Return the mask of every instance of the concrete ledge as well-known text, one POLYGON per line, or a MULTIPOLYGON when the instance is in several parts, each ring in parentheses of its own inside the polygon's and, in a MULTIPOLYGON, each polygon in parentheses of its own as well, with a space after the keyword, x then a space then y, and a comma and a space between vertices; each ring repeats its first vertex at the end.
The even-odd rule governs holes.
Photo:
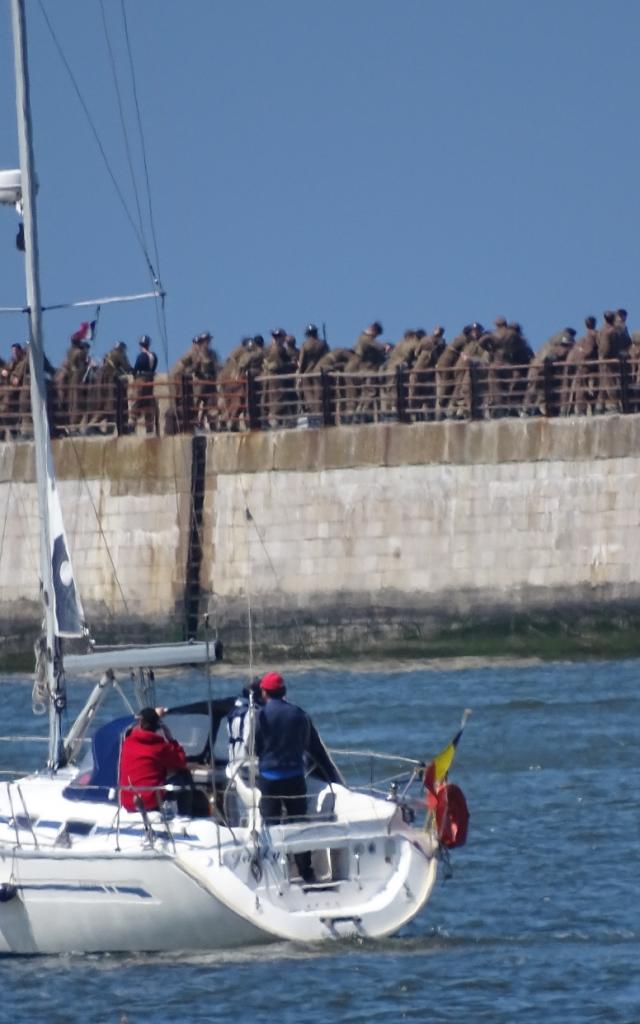
POLYGON ((316 472, 325 469, 344 469, 370 466, 498 464, 520 462, 595 460, 621 458, 640 453, 640 414, 593 417, 506 419, 488 422, 456 422, 370 425, 217 435, 210 437, 207 464, 209 474, 252 473, 283 470, 316 472))

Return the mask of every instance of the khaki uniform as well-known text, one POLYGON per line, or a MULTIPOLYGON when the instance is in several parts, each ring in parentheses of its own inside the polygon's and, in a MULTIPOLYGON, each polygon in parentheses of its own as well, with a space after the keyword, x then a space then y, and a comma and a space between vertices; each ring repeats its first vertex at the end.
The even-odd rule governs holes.
POLYGON ((122 403, 124 421, 128 421, 128 377, 133 371, 127 355, 126 348, 117 344, 105 356, 96 374, 96 386, 93 390, 94 399, 92 412, 89 423, 99 423, 104 420, 107 426, 115 427, 117 422, 117 412, 119 399, 122 403))
POLYGON ((72 341, 67 352, 62 364, 56 372, 54 379, 56 389, 59 420, 61 426, 73 430, 79 429, 87 408, 87 391, 86 380, 91 363, 86 343, 82 341, 72 341))
POLYGON ((596 412, 620 412, 622 408, 620 385, 620 365, 619 360, 623 357, 625 339, 619 327, 614 324, 605 322, 604 326, 599 330, 597 343, 599 366, 599 379, 596 412))
POLYGON ((346 363, 343 371, 347 378, 341 382, 338 399, 340 420, 345 423, 370 421, 376 417, 380 380, 380 371, 387 355, 384 345, 376 340, 372 335, 365 331, 359 337, 354 347, 353 354, 346 363))
POLYGON ((302 406, 307 415, 322 416, 322 387, 318 365, 322 359, 329 351, 328 343, 323 339, 310 336, 305 339, 301 347, 298 360, 298 388, 301 398, 302 406))
POLYGON ((485 401, 490 391, 489 367, 492 359, 492 335, 487 332, 477 337, 470 337, 465 344, 455 365, 455 384, 450 403, 450 413, 456 418, 463 419, 470 418, 476 411, 488 415, 490 410, 485 401), (475 370, 475 377, 471 377, 475 370))
POLYGON ((248 339, 234 348, 218 371, 217 380, 217 390, 218 424, 220 429, 236 431, 246 416, 246 357, 253 342, 248 339))
POLYGON ((201 428, 206 427, 211 430, 216 430, 218 425, 217 404, 217 379, 220 365, 217 353, 208 345, 202 343, 198 346, 200 350, 199 356, 193 367, 193 393, 197 425, 201 428))
POLYGON ((414 350, 414 360, 409 381, 409 408, 412 419, 433 419, 436 411, 437 393, 436 368, 438 361, 446 349, 446 344, 442 334, 436 333, 422 338, 414 350))
POLYGON ((284 341, 274 338, 264 355, 263 374, 268 379, 264 381, 261 399, 262 420, 265 426, 282 426, 291 425, 292 421, 297 415, 297 396, 295 388, 295 378, 296 366, 284 341))
MULTIPOLYGON (((519 366, 522 355, 522 337, 514 327, 503 322, 498 322, 492 333, 492 355, 488 384, 491 402, 491 416, 495 417, 510 413, 514 405, 514 398, 517 398, 517 382, 522 379, 519 371, 511 368, 519 366)), ((530 362, 526 358, 524 362, 530 362)))
POLYGON ((631 343, 629 351, 629 388, 630 412, 640 412, 640 332, 633 332, 631 335, 631 343))
POLYGON ((565 331, 560 331, 547 340, 534 356, 530 364, 527 379, 527 385, 522 412, 529 415, 539 412, 546 416, 553 415, 562 404, 562 384, 564 377, 562 373, 558 374, 557 370, 563 371, 562 365, 567 358, 573 343, 573 338, 565 331), (547 376, 550 366, 552 374, 550 404, 547 392, 547 376))
POLYGON ((443 350, 436 363, 436 417, 441 420, 447 415, 456 380, 454 368, 457 364, 469 338, 468 334, 462 332, 451 341, 443 350))
POLYGON ((5 439, 9 437, 13 438, 17 437, 21 430, 23 389, 25 385, 28 366, 28 357, 26 352, 22 349, 10 358, 0 369, 0 379, 2 383, 0 390, 0 424, 1 436, 5 439))
POLYGON ((567 355, 564 365, 563 398, 561 411, 563 415, 585 415, 593 410, 593 403, 597 386, 597 362, 598 352, 597 345, 598 331, 594 328, 588 328, 584 336, 577 340, 567 355))

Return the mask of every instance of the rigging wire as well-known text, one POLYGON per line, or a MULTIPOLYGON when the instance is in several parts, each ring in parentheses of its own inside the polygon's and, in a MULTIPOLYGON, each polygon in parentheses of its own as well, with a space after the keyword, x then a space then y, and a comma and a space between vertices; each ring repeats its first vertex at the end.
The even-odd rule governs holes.
POLYGON ((97 526, 108 558, 111 565, 114 579, 121 596, 124 607, 126 613, 129 614, 129 609, 126 597, 123 590, 112 554, 110 546, 103 529, 101 517, 94 500, 74 438, 70 436, 71 447, 76 459, 81 481, 84 485, 95 516, 97 526))
POLYGON ((150 258, 144 239, 141 235, 130 211, 125 197, 110 163, 105 149, 90 111, 81 91, 79 85, 45 8, 42 0, 38 0, 39 7, 55 47, 69 77, 74 90, 82 108, 110 179, 118 197, 123 210, 143 253, 148 269, 154 281, 159 284, 159 280, 150 258))
MULTIPOLYGON (((121 0, 121 13, 131 81, 132 94, 136 117, 141 155, 145 181, 145 191, 147 202, 147 211, 158 281, 161 281, 160 259, 152 197, 148 156, 139 98, 135 68, 125 4, 125 0, 121 0)), ((163 294, 156 301, 156 317, 165 364, 165 370, 169 370, 168 335, 166 316, 165 298, 163 294)))
MULTIPOLYGON (((246 521, 252 524, 264 553, 265 557, 274 579, 277 591, 283 591, 279 576, 263 535, 249 506, 249 497, 246 485, 241 483, 245 506, 244 512, 246 521)), ((306 660, 311 661, 312 657, 311 652, 305 640, 300 621, 294 609, 291 616, 298 640, 298 644, 306 660)), ((358 765, 361 761, 361 752, 340 751, 341 755, 348 759, 349 766, 351 771, 357 770, 358 765)), ((247 602, 249 614, 250 642, 252 646, 253 630, 250 595, 247 588, 247 602)), ((396 758, 390 758, 386 755, 375 755, 371 752, 365 752, 372 759, 378 757, 389 760, 399 760, 396 758)), ((335 722, 339 723, 339 717, 334 710, 330 709, 330 714, 335 722)), ((401 758, 409 764, 417 764, 416 759, 401 758)), ((383 778, 382 783, 388 781, 383 778)))
POLYGON ((132 187, 138 218, 139 231, 146 248, 147 245, 136 177, 134 169, 132 156, 122 98, 118 77, 118 73, 105 11, 104 0, 100 0, 100 5, 103 28, 117 102, 126 156, 130 174, 132 187))
MULTIPOLYGON (((137 88, 135 78, 134 62, 126 14, 123 7, 123 22, 139 132, 147 187, 147 203, 150 215, 152 238, 157 267, 153 265, 143 233, 136 224, 112 167, 92 116, 70 64, 44 7, 43 0, 38 0, 40 9, 56 49, 69 77, 99 150, 107 172, 129 223, 141 249, 154 286, 160 294, 155 300, 157 326, 166 370, 169 366, 168 333, 166 317, 165 295, 161 283, 159 271, 159 257, 153 210, 150 193, 150 177, 137 88)), ((141 219, 141 210, 138 203, 138 214, 141 219)))
POLYGON ((125 5, 125 0, 121 0, 121 9, 125 39, 127 50, 132 87, 132 91, 136 113, 142 158, 145 177, 148 215, 154 254, 155 263, 159 277, 161 276, 160 261, 152 202, 152 196, 145 138, 142 121, 135 71, 135 63, 133 59, 125 5))
MULTIPOLYGON (((245 519, 252 524, 261 546, 274 579, 277 591, 283 591, 281 582, 261 531, 249 507, 247 489, 243 481, 241 484, 245 505, 245 519)), ((305 640, 300 621, 295 610, 292 610, 291 615, 298 639, 298 643, 305 659, 311 660, 311 653, 305 640)), ((252 619, 249 604, 249 622, 251 630, 253 630, 252 619)))

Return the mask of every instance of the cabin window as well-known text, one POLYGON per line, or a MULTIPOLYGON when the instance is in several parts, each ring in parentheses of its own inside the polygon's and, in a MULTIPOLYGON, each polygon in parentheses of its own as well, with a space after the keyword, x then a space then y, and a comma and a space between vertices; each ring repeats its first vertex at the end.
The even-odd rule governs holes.
POLYGON ((16 826, 20 829, 31 830, 37 821, 38 820, 37 816, 33 817, 24 814, 22 815, 16 815, 13 820, 14 828, 16 826))
POLYGON ((85 836, 89 834, 95 826, 95 822, 90 822, 79 820, 69 820, 65 825, 65 830, 71 835, 85 836))
POLYGON ((95 822, 82 820, 70 820, 65 823, 56 837, 55 844, 62 846, 70 846, 72 841, 72 836, 83 837, 88 836, 95 827, 95 822))

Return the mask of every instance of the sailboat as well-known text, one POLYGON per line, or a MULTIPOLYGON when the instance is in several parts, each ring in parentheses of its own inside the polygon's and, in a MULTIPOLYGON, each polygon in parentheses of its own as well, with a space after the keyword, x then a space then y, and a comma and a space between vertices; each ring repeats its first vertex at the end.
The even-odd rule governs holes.
POLYGON ((121 676, 136 672, 148 680, 153 669, 187 664, 213 666, 220 652, 215 642, 102 649, 95 647, 86 654, 65 654, 67 640, 87 635, 83 607, 73 571, 57 487, 45 403, 37 233, 24 0, 12 0, 21 171, 0 174, 0 199, 19 202, 23 219, 30 343, 31 393, 41 529, 40 572, 44 627, 38 646, 37 678, 49 711, 49 752, 47 765, 29 775, 0 785, 0 954, 49 954, 101 952, 202 951, 286 940, 309 944, 346 936, 375 938, 395 933, 421 910, 432 892, 443 848, 436 813, 428 813, 422 783, 424 764, 403 758, 403 771, 385 791, 349 786, 329 755, 309 766, 307 816, 266 825, 261 816, 253 751, 240 766, 228 764, 225 718, 235 697, 211 699, 169 709, 165 720, 185 749, 193 771, 193 792, 199 796, 199 813, 181 808, 181 786, 166 786, 169 798, 155 811, 127 811, 121 806, 117 764, 123 735, 134 720, 132 710, 94 729, 97 710, 121 676), (66 674, 99 672, 99 682, 65 736, 66 674), (312 859, 314 882, 302 878, 297 867, 302 853, 312 859))

